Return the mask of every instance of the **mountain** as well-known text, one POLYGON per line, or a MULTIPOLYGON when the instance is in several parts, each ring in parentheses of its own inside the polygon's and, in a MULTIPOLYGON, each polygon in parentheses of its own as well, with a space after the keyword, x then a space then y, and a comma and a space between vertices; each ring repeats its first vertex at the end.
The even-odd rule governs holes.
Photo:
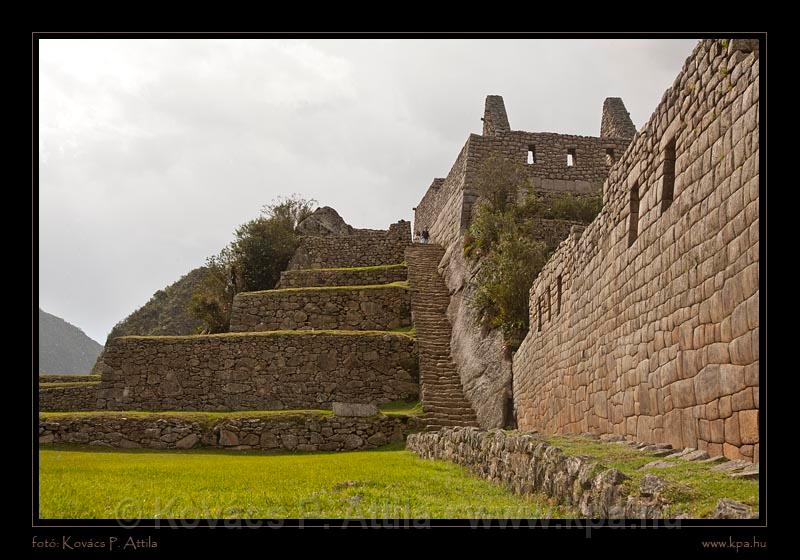
POLYGON ((100 344, 87 336, 82 330, 58 317, 45 312, 40 307, 39 312, 39 373, 62 374, 89 373, 103 348, 100 344))
MULTIPOLYGON (((189 306, 192 295, 203 279, 206 273, 205 267, 200 267, 191 271, 172 284, 154 293, 150 300, 123 320, 116 324, 108 336, 108 339, 124 336, 135 335, 143 336, 156 335, 186 335, 195 334, 201 326, 200 322, 189 313, 189 306)), ((91 370, 97 372, 96 367, 91 370)))

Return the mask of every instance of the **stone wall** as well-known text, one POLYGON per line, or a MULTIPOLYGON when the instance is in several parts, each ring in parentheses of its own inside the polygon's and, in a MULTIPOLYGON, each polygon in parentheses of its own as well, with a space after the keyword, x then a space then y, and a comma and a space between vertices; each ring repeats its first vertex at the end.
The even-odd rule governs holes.
POLYGON ((408 287, 379 285, 375 286, 308 288, 239 293, 234 297, 230 326, 230 332, 251 332, 255 331, 335 329, 354 330, 391 330, 411 326, 410 295, 408 287))
POLYGON ((416 420, 412 417, 382 415, 355 418, 309 413, 288 413, 239 416, 227 416, 219 419, 193 418, 189 415, 148 415, 144 416, 98 415, 41 417, 39 423, 39 444, 61 443, 94 445, 117 448, 182 449, 202 447, 242 450, 335 451, 370 449, 395 441, 402 441, 410 431, 416 428, 416 420))
POLYGON ((622 138, 628 141, 632 140, 637 131, 621 98, 607 98, 604 102, 602 113, 600 137, 622 138))
POLYGON ((656 518, 663 517, 666 512, 665 503, 656 496, 650 495, 631 496, 625 483, 627 477, 617 470, 602 467, 595 461, 588 458, 565 455, 561 449, 550 445, 536 434, 507 434, 500 430, 484 431, 473 428, 456 428, 410 435, 407 440, 407 448, 425 459, 446 460, 464 466, 476 475, 507 487, 518 494, 542 493, 562 504, 574 507, 585 517, 607 519, 656 518))
POLYGON ((96 408, 99 383, 94 382, 92 383, 84 383, 72 385, 68 384, 63 386, 39 386, 39 411, 77 411, 92 410, 96 408))
MULTIPOLYGON (((608 468, 590 456, 565 454, 563 450, 549 443, 547 437, 537 433, 509 432, 498 430, 483 431, 475 428, 448 428, 435 432, 414 433, 407 438, 406 447, 425 459, 445 460, 464 466, 478 476, 504 486, 518 494, 544 496, 578 510, 583 517, 595 519, 626 519, 687 518, 691 516, 683 506, 670 502, 682 493, 683 482, 677 483, 653 474, 646 474, 636 483, 616 468, 608 468)), ((726 498, 720 498, 708 518, 727 519, 758 518, 758 512, 748 505, 726 498)), ((757 468, 745 474, 742 466, 745 462, 734 461, 724 465, 708 466, 709 471, 729 472, 733 478, 758 478, 757 468)), ((673 451, 666 446, 634 445, 644 455, 655 459, 673 451)), ((699 461, 703 453, 686 449, 672 455, 676 461, 699 461)), ((621 444, 587 440, 593 446, 621 444)))
POLYGON ((282 272, 277 288, 293 288, 327 286, 359 286, 394 283, 407 280, 407 269, 405 265, 398 264, 369 267, 334 269, 291 270, 282 272))
POLYGON ((584 432, 628 434, 644 442, 669 442, 675 447, 693 447, 730 458, 759 459, 759 68, 758 57, 739 41, 704 40, 699 43, 650 119, 612 170, 604 187, 604 208, 596 220, 583 231, 576 229, 552 257, 531 288, 531 329, 513 360, 515 407, 520 428, 552 432, 584 432))
POLYGON ((302 236, 299 246, 288 266, 287 270, 357 267, 395 264, 402 263, 405 247, 412 243, 410 222, 400 221, 390 226, 389 230, 356 229, 349 235, 302 236))
MULTIPOLYGON (((453 327, 451 345, 453 359, 457 365, 464 389, 483 428, 504 427, 505 410, 511 397, 511 362, 505 351, 501 333, 497 331, 482 332, 475 324, 475 311, 468 305, 474 290, 474 278, 479 269, 463 258, 463 234, 472 219, 472 209, 478 197, 475 187, 475 180, 485 160, 493 156, 510 159, 523 165, 538 195, 542 198, 555 198, 568 193, 580 196, 600 193, 612 163, 621 156, 629 142, 627 138, 591 137, 509 130, 505 125, 487 127, 487 116, 493 122, 508 123, 502 100, 489 95, 484 116, 484 136, 471 134, 446 178, 434 180, 415 210, 414 231, 428 229, 432 242, 443 246, 446 253, 439 267, 452 296, 447 314, 453 327), (567 154, 572 149, 573 166, 567 166, 567 154), (533 163, 528 163, 528 150, 533 152, 533 163)), ((569 229, 563 222, 542 220, 540 238, 561 240, 569 229)))
POLYGON ((384 333, 326 333, 277 331, 266 333, 251 333, 174 337, 121 337, 107 342, 101 381, 98 393, 98 408, 122 410, 254 410, 330 408, 333 401, 360 403, 384 403, 394 401, 412 401, 418 399, 418 377, 415 341, 406 335, 384 333))

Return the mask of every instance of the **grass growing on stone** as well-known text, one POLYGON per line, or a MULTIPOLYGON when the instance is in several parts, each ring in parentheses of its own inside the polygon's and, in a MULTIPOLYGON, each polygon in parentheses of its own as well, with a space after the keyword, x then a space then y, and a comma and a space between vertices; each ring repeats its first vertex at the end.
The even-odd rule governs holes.
POLYGON ((299 269, 290 272, 318 272, 322 271, 329 272, 343 272, 374 271, 407 268, 407 263, 405 262, 396 264, 353 267, 323 268, 303 269, 299 269))
POLYGON ((39 500, 41 518, 365 518, 371 519, 422 518, 544 518, 573 516, 568 510, 550 504, 543 498, 518 496, 505 489, 471 475, 463 467, 445 462, 422 460, 397 443, 377 450, 333 453, 308 452, 284 453, 208 450, 164 451, 142 450, 111 450, 74 446, 44 446, 40 449, 39 500))
POLYGON ((55 388, 78 387, 84 387, 97 385, 101 382, 99 381, 91 381, 69 382, 49 382, 39 383, 39 388, 55 388))
POLYGON ((319 418, 333 416, 332 410, 294 410, 238 411, 118 411, 99 410, 89 411, 39 412, 40 421, 61 421, 84 418, 106 418, 119 419, 123 418, 138 419, 145 419, 178 418, 185 421, 195 421, 203 424, 207 424, 226 419, 243 418, 266 418, 270 419, 277 418, 319 418))
POLYGON ((411 288, 407 280, 383 284, 359 285, 327 286, 300 287, 284 288, 245 292, 241 292, 236 296, 244 297, 260 296, 266 294, 276 294, 296 292, 347 291, 369 290, 376 289, 390 289, 394 288, 407 289, 411 288))
POLYGON ((675 515, 684 511, 694 518, 706 517, 713 512, 719 499, 724 498, 736 500, 758 509, 759 505, 758 480, 732 479, 727 473, 710 470, 715 464, 702 463, 695 461, 687 461, 677 458, 656 457, 647 452, 642 452, 625 444, 605 442, 577 436, 546 436, 547 442, 562 449, 567 455, 579 455, 593 457, 605 466, 615 468, 630 478, 625 482, 632 494, 637 495, 641 479, 647 474, 655 475, 667 481, 669 487, 664 496, 671 502, 670 513, 675 515), (647 464, 656 460, 674 463, 673 467, 641 469, 647 464))
POLYGON ((126 340, 145 340, 162 341, 166 340, 185 341, 196 341, 220 338, 253 337, 307 336, 325 335, 340 336, 344 337, 351 336, 406 336, 412 338, 407 332, 402 330, 392 331, 364 330, 276 330, 274 331, 242 332, 234 332, 200 335, 174 335, 152 336, 140 336, 134 335, 119 337, 119 339, 126 340))
POLYGON ((396 402, 387 403, 379 406, 379 410, 385 415, 406 416, 414 416, 422 414, 423 411, 421 402, 418 401, 414 402, 394 401, 396 402))

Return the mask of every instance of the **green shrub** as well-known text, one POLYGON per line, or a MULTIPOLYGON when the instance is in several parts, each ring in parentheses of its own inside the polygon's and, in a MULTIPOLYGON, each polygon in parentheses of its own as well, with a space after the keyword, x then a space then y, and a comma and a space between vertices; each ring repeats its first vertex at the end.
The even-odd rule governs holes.
POLYGON ((516 348, 529 328, 529 289, 560 240, 554 236, 542 240, 541 220, 546 219, 585 223, 591 222, 601 209, 603 199, 596 195, 576 195, 568 193, 538 197, 529 178, 521 165, 506 159, 491 157, 478 172, 476 183, 479 199, 474 209, 472 222, 464 237, 464 255, 474 261, 480 260, 480 269, 476 277, 476 290, 469 304, 476 310, 479 324, 488 329, 501 328, 507 347, 516 348))
POLYGON ((208 273, 192 296, 190 311, 202 324, 198 331, 208 333, 228 332, 233 298, 236 293, 243 291, 255 291, 273 288, 287 265, 299 243, 299 239, 295 232, 296 225, 311 213, 317 201, 304 199, 297 194, 287 198, 282 198, 264 207, 261 216, 237 227, 233 241, 218 254, 207 259, 206 267, 208 273))

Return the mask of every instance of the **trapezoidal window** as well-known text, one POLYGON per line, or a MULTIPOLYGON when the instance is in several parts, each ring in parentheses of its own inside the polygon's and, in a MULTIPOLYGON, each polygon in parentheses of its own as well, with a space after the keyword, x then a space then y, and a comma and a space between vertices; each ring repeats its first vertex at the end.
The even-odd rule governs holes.
POLYGON ((612 148, 607 148, 606 151, 606 164, 610 166, 614 163, 614 149, 612 148))
POLYGON ((640 206, 639 187, 638 183, 635 183, 631 189, 630 194, 630 208, 629 223, 628 246, 629 248, 631 246, 638 236, 639 206, 640 206))
POLYGON ((675 173, 676 145, 674 137, 667 144, 665 148, 664 155, 661 198, 661 213, 665 212, 673 202, 674 194, 675 173))
POLYGON ((575 148, 571 148, 567 150, 566 163, 567 167, 574 167, 576 164, 576 150, 575 148))
POLYGON ((527 164, 531 165, 536 163, 536 157, 535 146, 530 145, 532 146, 528 146, 527 155, 527 164))

